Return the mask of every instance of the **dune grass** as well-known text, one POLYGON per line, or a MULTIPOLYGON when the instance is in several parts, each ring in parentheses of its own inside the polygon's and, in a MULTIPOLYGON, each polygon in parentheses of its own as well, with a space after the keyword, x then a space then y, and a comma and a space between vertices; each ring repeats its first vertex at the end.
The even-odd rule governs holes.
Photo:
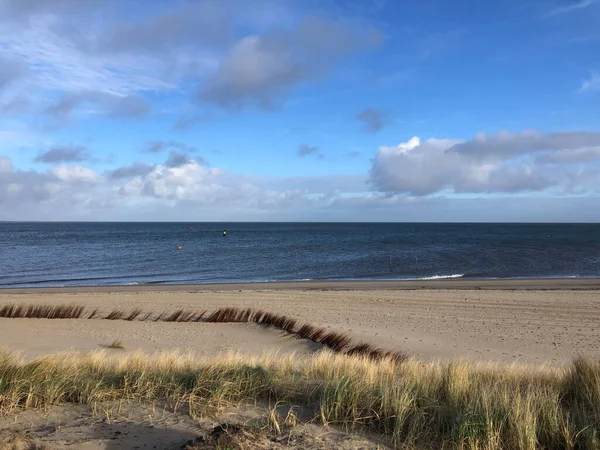
POLYGON ((249 309, 222 308, 212 312, 175 311, 157 314, 140 310, 87 311, 84 307, 73 305, 6 305, 0 309, 0 318, 81 319, 180 322, 251 322, 280 329, 285 332, 319 343, 331 349, 311 357, 278 356, 252 357, 236 355, 200 360, 176 354, 146 355, 139 353, 118 356, 104 352, 76 356, 58 355, 25 362, 6 352, 0 352, 0 413, 7 413, 17 408, 37 408, 65 402, 93 405, 108 401, 164 401, 175 410, 183 406, 193 416, 220 408, 249 402, 300 407, 304 413, 316 420, 354 430, 367 430, 377 432, 395 446, 402 448, 519 449, 600 449, 600 363, 583 359, 561 368, 505 366, 458 361, 447 364, 422 363, 408 359, 403 353, 387 351, 365 343, 354 343, 348 335, 302 323, 286 316, 249 309))
POLYGON ((426 363, 410 360, 399 363, 392 358, 374 360, 366 356, 351 356, 325 351, 309 357, 282 356, 274 354, 257 357, 230 354, 211 359, 199 359, 175 353, 149 355, 137 353, 115 355, 104 351, 82 355, 54 355, 26 362, 5 351, 0 353, 0 413, 9 413, 18 408, 38 408, 60 403, 96 404, 113 401, 164 402, 174 410, 181 408, 193 417, 240 404, 280 405, 302 410, 302 416, 355 431, 375 431, 397 448, 418 449, 600 449, 600 363, 581 359, 564 368, 505 366, 457 361, 448 364, 426 363))
POLYGON ((275 327, 285 332, 323 345, 336 352, 351 355, 365 356, 374 360, 385 359, 393 359, 397 362, 403 362, 408 356, 402 352, 385 350, 368 343, 353 343, 351 338, 344 334, 308 324, 299 325, 296 320, 280 314, 271 313, 260 310, 232 308, 221 308, 209 314, 205 311, 195 312, 181 309, 170 313, 165 312, 158 314, 143 311, 137 308, 127 312, 123 310, 116 309, 102 315, 97 308, 86 315, 85 307, 74 305, 37 306, 29 305, 6 305, 0 309, 0 318, 78 319, 100 319, 107 320, 180 322, 237 323, 252 322, 262 325, 275 327))
POLYGON ((0 318, 36 318, 59 319, 72 319, 81 317, 85 309, 83 306, 73 305, 17 305, 9 304, 0 308, 0 318))
POLYGON ((105 348, 110 349, 117 349, 122 350, 125 348, 120 340, 114 340, 110 345, 106 345, 105 348))

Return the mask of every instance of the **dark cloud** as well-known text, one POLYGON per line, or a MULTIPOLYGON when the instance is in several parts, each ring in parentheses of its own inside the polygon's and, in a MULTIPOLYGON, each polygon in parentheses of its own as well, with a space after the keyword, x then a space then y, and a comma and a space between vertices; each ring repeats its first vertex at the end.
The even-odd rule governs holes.
POLYGON ((102 92, 94 91, 82 91, 73 93, 66 93, 53 105, 46 109, 46 113, 56 118, 68 118, 78 108, 85 105, 90 105, 99 108, 101 114, 111 118, 126 117, 140 118, 146 116, 152 108, 144 98, 137 95, 128 95, 124 96, 102 92))
POLYGON ((126 96, 118 96, 107 103, 107 108, 106 115, 110 117, 126 117, 141 118, 147 116, 151 110, 151 106, 143 97, 136 95, 128 95, 126 96))
POLYGON ((194 162, 200 165, 207 165, 204 159, 200 157, 191 158, 188 153, 174 151, 170 151, 167 159, 165 162, 165 166, 171 168, 180 167, 189 163, 194 162))
POLYGON ((471 140, 462 142, 432 139, 420 141, 417 137, 395 147, 381 147, 374 159, 370 172, 370 183, 380 191, 423 196, 445 192, 464 193, 495 193, 537 192, 552 189, 565 193, 573 191, 597 192, 600 175, 600 133, 574 132, 541 133, 532 131, 524 133, 512 133, 504 132, 492 135, 478 134, 471 140))
POLYGON ((356 118, 363 123, 363 126, 369 131, 374 133, 380 131, 385 125, 388 119, 386 114, 377 108, 368 108, 357 114, 356 118))
POLYGON ((291 53, 286 49, 257 36, 249 36, 236 44, 228 57, 221 61, 218 71, 212 76, 208 78, 198 95, 199 100, 215 103, 225 108, 238 109, 249 103, 257 103, 263 109, 276 109, 280 97, 307 74, 304 67, 295 61, 291 53))
POLYGON ((143 177, 147 175, 154 170, 155 166, 143 163, 135 163, 135 164, 118 168, 107 173, 109 178, 118 180, 119 179, 131 178, 139 176, 143 177))
POLYGON ((297 28, 290 30, 274 30, 259 36, 247 36, 235 44, 227 57, 222 60, 216 72, 206 80, 198 95, 199 100, 215 103, 225 108, 238 109, 253 103, 264 109, 272 109, 278 106, 283 95, 302 82, 320 78, 330 71, 335 63, 350 52, 370 47, 379 43, 381 38, 377 31, 357 32, 349 26, 343 23, 310 16, 301 21, 297 28))
POLYGON ((90 157, 88 150, 82 146, 64 146, 60 147, 55 147, 37 156, 34 160, 35 162, 48 163, 54 163, 77 162, 88 161, 90 157))
POLYGON ((165 166, 173 168, 174 167, 179 167, 186 164, 191 160, 188 154, 174 151, 170 151, 168 158, 165 163, 165 166))
POLYGON ((170 140, 172 141, 161 141, 159 140, 148 143, 147 148, 143 151, 146 153, 160 153, 160 152, 175 148, 186 154, 195 153, 196 149, 181 142, 170 140))
POLYGON ((205 0, 184 3, 181 7, 163 12, 142 21, 133 20, 118 25, 108 32, 96 45, 97 49, 102 52, 144 52, 156 55, 156 53, 171 53, 173 48, 183 43, 197 47, 208 45, 213 49, 233 39, 233 23, 235 11, 232 7, 232 2, 227 0, 205 0))
POLYGON ((316 153, 318 151, 319 147, 315 146, 310 146, 306 144, 302 144, 297 148, 297 152, 298 156, 303 157, 316 153))
POLYGON ((600 132, 565 132, 543 133, 535 131, 528 131, 520 133, 512 133, 504 131, 496 134, 488 135, 484 133, 478 134, 471 140, 454 145, 447 151, 475 157, 482 157, 491 156, 504 157, 543 151, 576 149, 593 146, 600 146, 600 132))
POLYGON ((28 69, 26 64, 20 61, 10 60, 0 58, 0 91, 15 81, 23 76, 27 73, 28 69))

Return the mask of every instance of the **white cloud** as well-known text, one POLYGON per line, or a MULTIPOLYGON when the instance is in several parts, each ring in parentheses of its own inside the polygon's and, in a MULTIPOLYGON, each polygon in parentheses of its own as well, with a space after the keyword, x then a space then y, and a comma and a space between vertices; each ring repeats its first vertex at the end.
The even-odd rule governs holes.
MULTIPOLYGON (((520 196, 451 199, 444 196, 420 197, 397 193, 365 192, 363 176, 311 177, 295 179, 255 177, 211 169, 192 161, 179 167, 134 165, 121 172, 119 177, 111 176, 114 171, 98 172, 84 166, 59 166, 43 172, 16 170, 7 157, 0 157, 0 220, 99 220, 181 220, 247 220, 296 221, 300 220, 333 221, 379 220, 392 221, 519 221, 526 220, 553 221, 557 220, 600 221, 600 210, 596 207, 597 197, 588 195, 520 196)), ((397 154, 392 147, 386 151, 387 157, 418 152, 425 146, 435 148, 443 142, 426 140, 409 150, 405 145, 397 154)), ((600 179, 597 171, 591 174, 598 186, 600 179)), ((489 177, 484 171, 478 175, 484 180, 489 177)))
POLYGON ((59 180, 70 183, 76 182, 93 183, 99 181, 100 177, 95 171, 89 168, 77 165, 73 166, 60 165, 52 168, 48 172, 56 176, 59 180))
POLYGON ((191 215, 200 210, 223 216, 237 215, 238 219, 252 217, 275 218, 284 211, 291 213, 303 211, 324 211, 345 192, 365 189, 364 177, 355 180, 349 177, 297 178, 290 179, 252 176, 229 173, 193 160, 169 167, 169 156, 164 164, 153 165, 137 164, 101 173, 82 165, 59 165, 42 172, 16 170, 9 159, 0 156, 0 219, 11 219, 52 220, 60 211, 62 219, 75 219, 88 216, 100 211, 106 219, 118 218, 125 214, 129 217, 139 218, 138 214, 154 214, 144 217, 148 220, 161 220, 170 216, 165 214, 166 209, 177 207, 191 215))
POLYGON ((520 133, 501 132, 493 135, 479 134, 469 141, 429 139, 422 141, 416 137, 395 147, 381 147, 374 159, 370 174, 372 184, 381 191, 421 196, 425 196, 447 192, 479 194, 488 193, 493 194, 558 190, 565 193, 575 191, 596 192, 600 186, 598 182, 600 178, 600 133, 581 132, 543 133, 531 131, 520 133))
POLYGON ((5 157, 0 155, 0 173, 5 172, 5 173, 12 172, 13 168, 11 161, 8 157, 5 157))
MULTIPOLYGON (((31 16, 29 26, 23 27, 21 22, 0 24, 0 45, 5 53, 19 60, 30 68, 30 75, 27 81, 32 87, 62 91, 100 91, 118 95, 125 95, 140 91, 174 88, 174 84, 158 76, 164 67, 163 63, 151 58, 133 54, 114 55, 93 54, 66 37, 61 31, 66 18, 49 14, 31 16)), ((95 38, 90 35, 104 31, 78 27, 78 36, 82 43, 95 38)))
POLYGON ((542 155, 538 158, 540 162, 544 163, 563 164, 586 163, 600 160, 600 146, 595 147, 585 147, 574 149, 562 149, 542 155))
POLYGON ((405 143, 401 143, 394 147, 380 147, 379 151, 383 154, 387 155, 394 154, 406 154, 410 151, 420 146, 421 144, 421 140, 418 136, 414 136, 405 143))
MULTIPOLYGON (((355 175, 293 178, 254 176, 229 172, 203 164, 201 159, 175 158, 170 152, 163 163, 154 165, 139 163, 100 172, 81 164, 55 166, 45 171, 24 171, 16 169, 9 158, 0 156, 0 219, 63 220, 83 218, 92 219, 100 214, 108 220, 120 219, 157 220, 203 216, 231 220, 355 220, 366 217, 372 220, 428 220, 432 217, 424 205, 439 208, 439 220, 481 220, 485 216, 463 209, 452 216, 450 197, 480 197, 480 201, 452 203, 464 209, 468 205, 498 205, 497 196, 505 196, 504 204, 513 209, 514 214, 528 212, 515 207, 512 203, 533 202, 537 197, 551 203, 552 198, 580 198, 597 199, 600 182, 600 133, 581 132, 542 133, 530 131, 521 133, 478 134, 471 140, 413 138, 396 146, 381 147, 375 156, 369 176, 355 175), (374 189, 369 190, 368 180, 374 189)), ((530 220, 557 217, 559 209, 548 210, 546 217, 538 208, 530 220)), ((580 216, 570 218, 592 217, 582 210, 580 216)), ((495 218, 494 211, 489 211, 490 219, 495 218)), ((556 200, 564 210, 565 202, 556 200)))

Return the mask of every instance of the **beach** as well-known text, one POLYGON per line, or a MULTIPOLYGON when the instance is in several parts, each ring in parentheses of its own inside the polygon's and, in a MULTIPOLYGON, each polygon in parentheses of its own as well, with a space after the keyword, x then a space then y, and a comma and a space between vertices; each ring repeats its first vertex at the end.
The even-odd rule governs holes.
MULTIPOLYGON (((438 377, 435 367, 459 360, 469 364, 451 376, 458 379, 461 370, 474 371, 469 377, 476 387, 489 362, 499 380, 509 373, 533 384, 538 377, 557 377, 554 386, 563 386, 561 367, 566 367, 580 356, 596 361, 600 356, 600 279, 529 280, 457 280, 402 282, 391 281, 260 283, 205 285, 154 285, 21 289, 0 289, 0 305, 80 305, 87 312, 79 319, 0 318, 0 343, 25 362, 47 357, 57 365, 54 377, 77 362, 80 357, 63 363, 57 353, 89 355, 102 350, 106 355, 82 363, 83 368, 105 363, 105 357, 135 357, 141 350, 151 372, 156 366, 150 355, 175 355, 168 373, 177 373, 181 354, 193 361, 233 361, 225 364, 274 364, 292 370, 303 361, 319 373, 332 366, 332 382, 343 383, 335 367, 348 361, 312 363, 323 353, 324 345, 269 327, 253 323, 227 323, 106 320, 102 318, 115 309, 128 312, 136 309, 156 315, 180 310, 209 312, 228 307, 261 310, 294 318, 299 324, 308 324, 349 336, 353 341, 408 355, 417 365, 400 366, 418 383, 429 384, 428 377, 438 377), (82 318, 97 308, 96 318, 82 318), (265 356, 265 362, 244 363, 265 356)), ((90 449, 103 448, 227 448, 223 443, 235 442, 231 448, 377 449, 390 448, 391 442, 387 434, 346 433, 343 428, 312 421, 286 428, 284 435, 270 422, 268 404, 227 404, 208 415, 192 416, 170 406, 166 398, 159 397, 149 402, 88 402, 84 405, 60 405, 11 413, 0 419, 0 448, 90 449), (215 436, 222 422, 238 431, 215 436)), ((365 362, 376 373, 388 366, 365 362)), ((282 409, 278 420, 284 425, 289 410, 282 409)), ((235 382, 231 374, 222 382, 235 382)))
MULTIPOLYGON (((136 308, 155 313, 178 310, 209 311, 224 307, 252 308, 289 316, 301 322, 348 334, 354 339, 425 360, 468 358, 473 360, 531 364, 567 364, 577 355, 600 358, 600 281, 596 279, 554 279, 549 280, 456 280, 405 282, 366 281, 362 282, 314 282, 160 286, 154 285, 0 290, 0 304, 75 304, 107 312, 116 308, 127 311, 136 308)), ((159 323, 88 320, 0 319, 0 339, 3 344, 29 357, 65 350, 87 351, 101 348, 115 340, 121 341, 127 350, 157 351, 179 349, 203 356, 234 350, 252 355, 268 351, 308 353, 318 350, 318 346, 254 324, 159 323)))

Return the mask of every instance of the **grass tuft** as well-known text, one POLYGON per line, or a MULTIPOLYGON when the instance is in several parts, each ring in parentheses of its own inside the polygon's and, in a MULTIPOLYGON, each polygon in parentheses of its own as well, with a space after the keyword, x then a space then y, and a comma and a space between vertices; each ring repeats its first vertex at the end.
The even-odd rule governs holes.
POLYGON ((600 448, 600 422, 598 414, 600 391, 600 362, 578 359, 571 365, 562 368, 507 366, 456 361, 449 363, 426 363, 410 360, 399 363, 392 357, 374 360, 371 355, 375 349, 361 346, 354 357, 325 350, 312 356, 281 355, 245 356, 230 354, 208 359, 199 359, 177 353, 148 354, 130 353, 115 356, 104 351, 82 354, 49 356, 26 362, 5 351, 0 351, 0 413, 8 414, 19 408, 43 408, 60 403, 94 404, 105 401, 160 401, 198 417, 228 407, 249 403, 269 406, 269 423, 275 430, 297 423, 299 419, 294 410, 301 411, 303 419, 340 426, 344 429, 377 433, 397 449, 590 450, 600 448))
POLYGON ((109 345, 105 346, 105 348, 112 349, 118 349, 122 350, 125 348, 120 340, 115 340, 109 345))
POLYGON ((77 319, 81 317, 85 309, 84 307, 75 305, 58 305, 54 306, 50 305, 18 305, 10 304, 0 308, 0 318, 34 318, 57 319, 77 319))
POLYGON ((142 310, 140 309, 133 309, 129 314, 124 316, 123 319, 127 321, 132 321, 142 314, 142 310))
POLYGON ((124 312, 120 310, 113 310, 104 317, 105 320, 122 320, 126 318, 125 312, 124 312))

